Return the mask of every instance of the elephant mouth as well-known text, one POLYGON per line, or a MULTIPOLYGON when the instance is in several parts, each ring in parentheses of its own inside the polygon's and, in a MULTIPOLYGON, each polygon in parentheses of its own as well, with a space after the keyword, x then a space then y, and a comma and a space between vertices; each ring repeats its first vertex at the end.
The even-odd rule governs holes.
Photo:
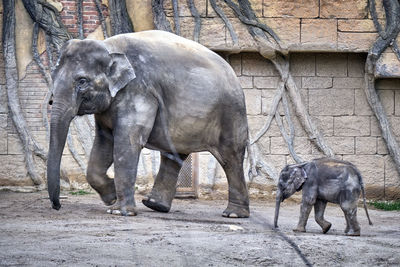
POLYGON ((301 191, 304 184, 305 183, 301 184, 301 186, 295 191, 297 192, 301 191))

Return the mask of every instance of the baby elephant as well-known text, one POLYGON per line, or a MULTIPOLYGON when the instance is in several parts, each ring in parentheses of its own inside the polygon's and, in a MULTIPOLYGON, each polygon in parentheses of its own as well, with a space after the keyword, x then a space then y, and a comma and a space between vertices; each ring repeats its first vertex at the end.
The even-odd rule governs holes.
POLYGON ((280 203, 291 196, 294 192, 302 190, 302 199, 299 222, 295 232, 306 232, 305 228, 309 214, 313 205, 315 212, 315 220, 321 226, 323 233, 327 233, 332 224, 324 219, 324 212, 328 202, 339 204, 345 215, 347 226, 345 230, 346 235, 356 236, 360 236, 360 227, 357 221, 357 203, 361 191, 363 195, 364 208, 368 218, 369 224, 372 225, 366 206, 365 195, 362 178, 359 172, 355 166, 349 162, 328 158, 322 158, 299 164, 287 165, 281 172, 279 180, 276 198, 276 205, 274 223, 275 229, 277 225, 280 203))

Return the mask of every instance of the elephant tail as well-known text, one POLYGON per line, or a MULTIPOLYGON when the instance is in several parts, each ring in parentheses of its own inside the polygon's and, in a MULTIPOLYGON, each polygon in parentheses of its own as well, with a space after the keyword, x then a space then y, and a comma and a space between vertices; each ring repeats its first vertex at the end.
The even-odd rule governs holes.
POLYGON ((363 199, 363 204, 369 223, 369 225, 373 225, 373 224, 369 216, 369 214, 367 208, 365 193, 364 185, 362 177, 358 170, 357 169, 357 174, 361 188, 362 195, 363 199))

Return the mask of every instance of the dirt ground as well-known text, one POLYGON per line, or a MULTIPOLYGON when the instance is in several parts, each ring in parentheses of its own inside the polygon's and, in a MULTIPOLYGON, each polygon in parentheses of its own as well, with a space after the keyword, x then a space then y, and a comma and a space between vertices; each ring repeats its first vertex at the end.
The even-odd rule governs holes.
POLYGON ((26 193, 0 192, 0 265, 69 266, 236 266, 302 266, 306 265, 325 266, 400 266, 400 212, 388 212, 370 209, 370 216, 375 225, 369 226, 363 209, 359 208, 358 216, 361 227, 361 237, 348 237, 344 235, 345 221, 340 209, 333 205, 327 207, 325 218, 333 224, 328 234, 322 234, 320 229, 311 216, 305 233, 295 233, 290 230, 296 226, 299 209, 298 203, 282 203, 279 221, 280 231, 273 230, 272 226, 274 210, 274 202, 251 201, 251 217, 247 219, 231 219, 220 217, 227 201, 193 200, 175 200, 171 212, 167 213, 154 212, 141 204, 142 195, 137 197, 139 215, 135 217, 123 217, 105 214, 106 208, 96 194, 81 196, 74 196, 64 192, 68 199, 62 199, 62 208, 58 211, 52 210, 46 192, 26 193))

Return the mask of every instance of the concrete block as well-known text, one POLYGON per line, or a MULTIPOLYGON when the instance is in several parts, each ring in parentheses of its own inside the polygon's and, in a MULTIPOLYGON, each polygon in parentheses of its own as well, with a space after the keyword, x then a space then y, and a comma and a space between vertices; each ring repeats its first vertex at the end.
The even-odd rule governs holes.
POLYGON ((338 137, 335 136, 331 137, 326 137, 327 142, 330 146, 335 154, 345 155, 348 154, 354 154, 355 152, 355 138, 353 137, 338 137))
POLYGON ((365 95, 364 89, 356 89, 355 92, 355 115, 373 115, 373 113, 372 111, 365 95))
POLYGON ((290 73, 294 76, 315 76, 316 72, 316 61, 315 54, 297 53, 295 53, 290 55, 290 73))
POLYGON ((275 1, 263 1, 263 11, 264 17, 285 17, 308 18, 314 18, 318 17, 319 9, 319 0, 299 1, 293 1, 277 0, 275 1))
POLYGON ((239 76, 238 78, 240 82, 242 88, 247 88, 245 89, 252 88, 253 88, 253 77, 249 76, 239 76))
POLYGON ((336 48, 337 38, 337 21, 329 19, 303 19, 301 23, 301 41, 302 45, 310 46, 310 45, 318 47, 318 49, 325 47, 329 50, 333 48, 334 49, 336 48))
MULTIPOLYGON (((206 18, 201 20, 202 26, 202 30, 200 31, 199 42, 200 43, 207 47, 211 49, 217 50, 226 49, 226 45, 225 24, 218 18, 206 18)), ((191 34, 193 33, 192 29, 190 30, 191 34)), ((194 24, 193 27, 194 29, 194 24)))
POLYGON ((376 32, 376 30, 373 21, 370 19, 338 19, 338 31, 343 32, 376 32))
POLYGON ((381 137, 377 137, 377 154, 384 155, 385 155, 389 154, 385 140, 381 137))
POLYGON ((334 77, 333 80, 333 88, 349 88, 360 89, 364 88, 364 78, 360 78, 342 77, 334 77))
POLYGON ((377 152, 377 146, 378 140, 377 142, 377 137, 356 137, 356 154, 376 154, 377 152))
POLYGON ((386 157, 385 155, 385 187, 395 187, 399 188, 400 186, 400 177, 395 165, 395 164, 391 156, 387 155, 386 157))
POLYGON ((396 116, 400 116, 400 90, 396 90, 395 93, 395 114, 396 116))
POLYGON ((278 77, 254 77, 254 87, 258 89, 277 89, 280 78, 278 77))
POLYGON ((348 54, 348 76, 351 77, 364 77, 364 71, 365 67, 366 55, 365 54, 361 54, 352 53, 348 54))
POLYGON ((356 137, 365 136, 370 136, 371 133, 370 128, 370 117, 368 116, 343 116, 341 117, 335 117, 334 120, 334 135, 337 136, 352 136, 356 137))
POLYGON ((379 123, 375 116, 370 116, 370 122, 371 132, 371 136, 382 136, 382 134, 380 128, 379 123))
POLYGON ((8 134, 7 138, 7 142, 8 154, 11 155, 19 155, 23 154, 22 144, 21 143, 19 138, 17 134, 8 134))
POLYGON ((395 136, 396 135, 398 138, 400 135, 400 117, 395 116, 391 116, 389 117, 388 118, 389 122, 391 126, 392 130, 395 136))
POLYGON ((247 114, 250 115, 260 115, 261 113, 261 92, 260 90, 244 89, 245 98, 246 104, 247 114))
POLYGON ((300 18, 290 18, 286 17, 282 18, 274 17, 276 18, 261 18, 259 21, 267 25, 278 35, 280 39, 280 43, 282 47, 288 47, 295 46, 300 44, 300 18))
POLYGON ((229 64, 231 65, 237 76, 241 76, 242 72, 241 61, 241 54, 233 54, 235 55, 230 55, 228 59, 229 60, 229 64))
POLYGON ((343 77, 347 77, 347 54, 317 54, 316 57, 316 72, 317 76, 343 77))
POLYGON ((394 115, 395 93, 393 90, 377 90, 379 97, 386 113, 386 115, 391 116, 389 115, 394 115))
POLYGON ((322 134, 324 136, 333 136, 333 117, 331 116, 313 116, 312 118, 318 129, 322 134))
MULTIPOLYGON (((275 90, 262 90, 262 114, 265 115, 269 115, 271 110, 273 101, 277 93, 277 91, 275 90)), ((284 114, 283 111, 281 104, 279 104, 278 109, 279 114, 284 114)), ((273 115, 275 114, 270 114, 273 115)))
MULTIPOLYGON (((1 84, 0 85, 0 113, 7 113, 8 111, 8 107, 6 90, 6 86, 1 84)), ((4 69, 0 69, 0 73, 2 71, 4 71, 4 69)))
MULTIPOLYGON (((283 137, 271 137, 271 154, 284 155, 290 155, 289 150, 287 144, 284 139, 283 137)), ((308 139, 307 137, 296 137, 294 140, 294 148, 296 153, 300 155, 304 155, 311 154, 311 143, 308 139)))
POLYGON ((303 77, 302 80, 302 88, 315 89, 321 89, 332 88, 332 78, 330 77, 303 77))
POLYGON ((0 186, 33 186, 33 182, 28 175, 25 166, 24 155, 0 155, 0 161, 2 165, 0 169, 0 186))
POLYGON ((355 32, 338 32, 337 41, 337 46, 338 50, 342 51, 361 52, 368 52, 368 51, 379 35, 377 33, 373 33, 361 32, 363 33, 355 32))
POLYGON ((367 1, 363 0, 348 0, 344 1, 330 0, 320 0, 320 16, 323 18, 355 18, 360 19, 364 18, 368 15, 367 6, 367 1))
POLYGON ((313 90, 309 90, 309 113, 312 115, 319 115, 317 116, 326 115, 354 115, 354 91, 347 89, 315 89, 313 90))
POLYGON ((258 54, 254 53, 244 53, 242 56, 242 73, 243 75, 254 76, 278 76, 278 73, 272 63, 258 54))

